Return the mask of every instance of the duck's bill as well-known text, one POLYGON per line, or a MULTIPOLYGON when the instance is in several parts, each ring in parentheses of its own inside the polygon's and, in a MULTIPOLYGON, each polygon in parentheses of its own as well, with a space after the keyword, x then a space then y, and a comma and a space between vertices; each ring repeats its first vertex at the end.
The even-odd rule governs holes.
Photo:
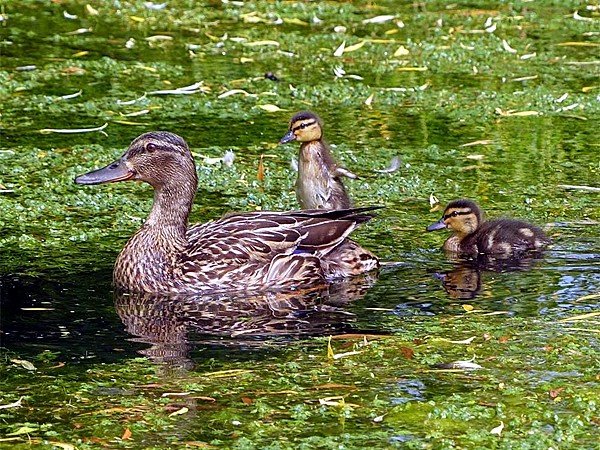
POLYGON ((290 130, 285 136, 280 139, 279 143, 282 144, 292 141, 296 139, 296 137, 293 132, 293 131, 290 130))
POLYGON ((132 179, 135 174, 135 172, 129 169, 125 163, 121 160, 119 160, 105 167, 79 176, 75 178, 75 183, 85 185, 93 185, 127 180, 132 179))
POLYGON ((425 229, 429 232, 444 229, 446 228, 446 224, 445 224, 443 219, 441 219, 441 220, 437 222, 432 224, 425 229))

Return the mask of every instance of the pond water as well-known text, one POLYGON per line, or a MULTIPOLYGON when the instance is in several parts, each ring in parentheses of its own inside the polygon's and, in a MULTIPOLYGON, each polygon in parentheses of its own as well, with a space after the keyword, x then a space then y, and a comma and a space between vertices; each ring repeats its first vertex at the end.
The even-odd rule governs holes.
MULTIPOLYGON (((600 161, 596 127, 599 115, 596 12, 574 2, 546 5, 480 3, 470 8, 438 2, 416 5, 411 2, 170 2, 164 6, 140 2, 27 2, 1 5, 0 115, 0 335, 3 359, 3 405, 25 396, 29 407, 2 411, 0 446, 25 443, 26 437, 82 445, 118 445, 161 448, 188 441, 249 448, 335 448, 341 442, 349 448, 399 446, 410 448, 491 448, 490 441, 460 427, 462 406, 501 402, 483 395, 474 401, 466 394, 515 379, 541 397, 557 377, 580 378, 584 391, 569 392, 572 400, 598 389, 597 322, 584 322, 559 345, 558 320, 600 309, 600 161), (294 111, 312 109, 324 118, 326 138, 337 158, 360 177, 345 183, 356 205, 383 205, 376 218, 355 233, 357 240, 386 261, 378 276, 340 282, 302 295, 274 294, 174 299, 114 295, 111 286, 112 263, 128 237, 141 225, 153 198, 146 185, 75 186, 73 177, 111 162, 142 132, 162 128, 186 138, 196 158, 200 183, 191 222, 207 221, 230 211, 296 208, 290 160, 297 154, 297 145, 277 146, 294 111), (490 217, 513 216, 538 224, 555 242, 536 258, 509 265, 449 261, 440 249, 445 233, 425 233, 425 227, 439 219, 444 204, 461 196, 477 200, 490 217), (197 399, 183 405, 194 412, 168 427, 149 413, 128 410, 134 419, 89 423, 81 392, 103 392, 91 401, 97 410, 117 404, 130 409, 135 402, 165 406, 153 394, 139 393, 145 380, 167 390, 192 391, 212 397, 206 383, 221 394, 246 389, 240 405, 255 408, 245 413, 218 398, 215 412, 197 399), (258 391, 291 389, 296 380, 302 386, 321 384, 335 392, 345 382, 356 384, 354 397, 370 404, 363 416, 349 414, 349 406, 304 399, 286 416, 288 403, 270 398, 271 410, 258 400, 258 391), (343 375, 315 362, 330 335, 347 337, 354 344, 334 346, 336 354, 357 349, 364 334, 378 342, 368 358, 343 365, 343 375), (464 352, 420 345, 429 339, 460 339, 522 333, 531 339, 504 350, 482 346, 464 352), (497 363, 487 381, 428 373, 436 364, 473 358, 497 363), (209 384, 207 372, 254 370, 264 375, 249 380, 239 371, 221 387, 209 384), (240 421, 275 421, 282 413, 281 434, 236 424, 240 421), (73 411, 64 412, 67 394, 46 395, 44 377, 66 392, 74 388, 73 411), (571 350, 554 360, 527 351, 563 345, 571 350), (133 431, 140 416, 139 442, 112 429, 126 422, 133 431), (201 83, 196 94, 148 94, 201 83), (109 124, 100 132, 65 134, 47 130, 100 127, 109 124), (396 155, 402 162, 397 172, 380 173, 396 155), (229 149, 236 154, 232 168, 217 161, 229 149), (15 361, 35 361, 39 370, 31 375, 15 361), (487 315, 471 323, 465 315, 474 311, 487 315), (572 19, 577 6, 589 20, 572 19), (440 200, 437 210, 429 203, 432 193, 440 200), (259 160, 264 162, 264 180, 258 177, 259 160), (344 68, 346 76, 334 76, 334 67, 344 68), (344 40, 347 52, 333 55, 344 40), (52 366, 65 363, 60 377, 52 366), (272 71, 280 82, 263 77, 272 71), (405 352, 416 347, 418 357, 405 352)), ((590 400, 582 410, 572 403, 541 408, 540 418, 562 409, 587 417, 580 428, 565 422, 514 423, 509 447, 530 442, 527 431, 545 430, 545 437, 534 445, 558 445, 558 431, 592 449, 599 413, 590 400)), ((506 418, 497 407, 493 416, 475 412, 473 428, 486 433, 506 418)), ((516 417, 529 405, 515 405, 523 390, 504 402, 516 417)))

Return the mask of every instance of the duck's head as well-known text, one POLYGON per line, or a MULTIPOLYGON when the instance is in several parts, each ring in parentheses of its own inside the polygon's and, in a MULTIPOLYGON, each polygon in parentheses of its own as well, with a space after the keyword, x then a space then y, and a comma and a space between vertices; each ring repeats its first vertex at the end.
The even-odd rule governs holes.
POLYGON ((289 142, 293 140, 296 140, 300 142, 307 142, 319 140, 322 136, 322 121, 317 115, 309 111, 303 111, 296 114, 291 118, 288 132, 279 142, 280 144, 289 142))
POLYGON ((463 199, 450 202, 445 209, 442 218, 437 222, 427 227, 427 231, 434 231, 442 229, 449 229, 454 231, 460 235, 468 235, 476 231, 482 220, 482 214, 481 210, 475 202, 468 200, 463 199))
POLYGON ((155 131, 142 134, 134 140, 121 158, 105 167, 79 176, 74 179, 76 184, 91 185, 130 180, 147 182, 156 188, 172 183, 188 182, 193 179, 195 183, 197 179, 194 161, 188 146, 184 140, 176 134, 164 131, 155 131))

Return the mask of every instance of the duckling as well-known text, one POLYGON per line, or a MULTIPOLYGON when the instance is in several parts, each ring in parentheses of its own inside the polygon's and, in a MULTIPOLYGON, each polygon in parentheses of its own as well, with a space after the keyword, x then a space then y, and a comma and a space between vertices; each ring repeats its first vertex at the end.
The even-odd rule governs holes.
POLYGON ((142 227, 131 237, 118 256, 113 270, 113 281, 116 289, 139 293, 184 294, 232 290, 298 289, 335 279, 366 273, 378 267, 378 258, 347 237, 355 228, 374 217, 368 212, 376 208, 347 209, 338 211, 311 210, 284 212, 254 212, 230 214, 218 220, 188 227, 188 220, 198 183, 195 164, 187 143, 178 135, 163 130, 143 134, 134 140, 121 158, 105 167, 76 177, 75 182, 84 185, 91 185, 130 180, 146 182, 154 188, 154 201, 149 215, 142 227))
POLYGON ((329 148, 322 138, 323 123, 317 115, 309 111, 304 111, 296 114, 290 119, 289 131, 279 142, 281 144, 296 140, 301 143, 299 152, 298 169, 298 176, 295 188, 298 201, 302 209, 345 209, 351 207, 351 202, 340 177, 344 176, 354 179, 356 175, 338 165, 332 156, 329 148))
POLYGON ((427 231, 433 231, 448 228, 455 233, 444 242, 443 249, 447 251, 469 255, 486 254, 495 254, 514 255, 530 250, 537 250, 552 242, 538 227, 523 221, 508 219, 498 219, 490 221, 483 221, 483 212, 476 203, 470 200, 463 199, 450 202, 445 209, 443 216, 439 221, 427 227, 427 231))

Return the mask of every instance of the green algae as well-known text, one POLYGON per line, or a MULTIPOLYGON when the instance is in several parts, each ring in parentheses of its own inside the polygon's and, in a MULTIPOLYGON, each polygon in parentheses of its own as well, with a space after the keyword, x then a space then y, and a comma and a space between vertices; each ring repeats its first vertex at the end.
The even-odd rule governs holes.
POLYGON ((90 351, 76 360, 57 344, 2 349, 1 405, 22 399, 23 407, 0 410, 0 440, 7 449, 68 444, 81 448, 181 448, 208 445, 218 448, 558 448, 598 448, 598 345, 596 321, 558 325, 566 302, 584 312, 595 309, 595 299, 579 300, 599 289, 593 260, 598 248, 598 192, 560 187, 564 185, 598 187, 600 176, 596 123, 600 114, 598 71, 598 15, 583 2, 475 2, 469 5, 401 2, 204 2, 170 1, 164 10, 148 10, 141 1, 121 1, 118 8, 102 2, 87 2, 51 3, 27 0, 3 3, 0 27, 0 168, 0 273, 60 280, 73 277, 72 299, 61 288, 33 294, 74 313, 66 319, 84 323, 88 309, 77 307, 78 297, 104 305, 94 313, 112 318, 105 333, 85 341, 90 351), (385 273, 366 298, 349 307, 362 327, 394 334, 383 339, 333 340, 333 353, 361 352, 335 360, 328 359, 326 340, 265 344, 255 352, 203 348, 192 352, 193 368, 172 367, 127 355, 114 362, 95 362, 93 352, 117 327, 109 297, 110 268, 125 240, 140 226, 150 207, 151 189, 138 185, 83 187, 72 184, 74 176, 116 160, 135 136, 151 129, 168 129, 184 136, 196 155, 200 186, 191 221, 205 221, 235 210, 296 208, 290 160, 297 150, 294 145, 275 147, 294 111, 311 108, 324 117, 326 137, 338 159, 361 177, 346 184, 356 204, 379 204, 387 207, 356 236, 385 260, 408 262, 408 267, 385 273), (465 195, 479 200, 490 216, 513 215, 546 226, 557 244, 552 264, 523 274, 484 272, 475 308, 502 314, 465 313, 461 299, 451 298, 418 267, 438 271, 454 269, 436 250, 445 236, 422 233, 426 225, 439 218, 439 211, 430 211, 429 197, 433 192, 442 203, 465 195), (92 128, 108 122, 105 133, 67 135, 39 133, 46 128, 92 128), (203 88, 194 95, 142 95, 149 92, 201 83, 203 88), (447 372, 435 366, 461 360, 477 362, 483 370, 447 372), (587 256, 592 261, 579 282, 567 280, 587 256), (401 156, 400 171, 378 175, 394 156, 401 156), (237 155, 232 168, 214 161, 230 149, 237 155), (345 41, 347 47, 365 42, 363 46, 336 58, 334 51, 345 41), (362 21, 387 13, 395 18, 378 24, 362 21), (256 177, 261 154, 266 171, 263 182, 256 177), (12 360, 30 360, 38 370, 30 371, 12 360), (570 254, 583 255, 571 265, 560 258, 570 254), (275 105, 281 110, 267 113, 260 105, 275 105), (239 88, 250 94, 220 95, 239 88), (264 73, 273 72, 280 81, 265 79, 264 73), (389 310, 378 316, 370 312, 378 307, 389 310), (215 371, 238 371, 222 377, 215 371), (78 19, 65 19, 64 10, 78 19))

